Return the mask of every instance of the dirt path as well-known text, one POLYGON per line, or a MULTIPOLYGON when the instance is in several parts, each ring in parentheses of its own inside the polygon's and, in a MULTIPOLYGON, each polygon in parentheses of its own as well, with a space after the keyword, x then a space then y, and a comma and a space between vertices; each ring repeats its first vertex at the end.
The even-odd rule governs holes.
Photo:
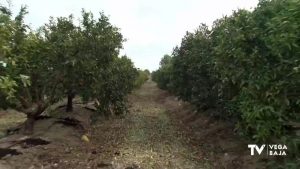
POLYGON ((167 112, 168 110, 167 105, 161 103, 162 91, 152 82, 148 82, 142 86, 142 88, 134 92, 130 99, 132 106, 130 110, 130 114, 125 119, 126 133, 124 141, 118 147, 118 149, 120 156, 116 156, 113 161, 116 167, 121 168, 125 166, 134 166, 147 169, 153 168, 158 169, 166 168, 179 169, 194 169, 209 168, 209 165, 205 161, 201 161, 194 156, 195 150, 187 146, 185 137, 172 122, 167 112))

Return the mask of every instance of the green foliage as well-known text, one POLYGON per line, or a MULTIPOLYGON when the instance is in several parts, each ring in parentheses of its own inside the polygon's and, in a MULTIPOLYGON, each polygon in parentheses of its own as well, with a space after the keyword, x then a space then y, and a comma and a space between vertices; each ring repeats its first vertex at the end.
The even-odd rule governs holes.
POLYGON ((295 7, 299 6, 299 2, 293 1, 261 1, 258 7, 251 13, 244 11, 235 12, 231 17, 223 19, 222 23, 215 27, 219 31, 215 31, 213 37, 216 42, 222 42, 215 45, 215 67, 223 86, 230 86, 234 94, 232 98, 238 99, 238 112, 241 112, 241 122, 240 126, 243 133, 250 134, 257 140, 265 141, 273 136, 278 137, 285 133, 284 124, 291 120, 299 120, 299 114, 297 115, 299 108, 299 81, 300 79, 299 74, 296 70, 299 65, 299 58, 297 54, 300 48, 295 45, 300 35, 298 29, 293 29, 293 27, 299 27, 300 22, 296 22, 295 17, 299 18, 299 9, 295 11, 295 7), (291 28, 282 28, 280 23, 285 22, 289 22, 294 21, 291 28), (284 17, 280 22, 276 22, 284 17))
POLYGON ((66 17, 50 18, 49 23, 40 28, 36 31, 31 31, 29 27, 24 23, 24 18, 27 13, 26 7, 22 7, 18 15, 13 19, 10 10, 4 7, 0 7, 0 14, 0 107, 5 108, 12 107, 20 110, 27 114, 29 119, 33 119, 40 114, 50 105, 67 96, 72 108, 72 100, 76 95, 81 96, 85 101, 96 100, 100 103, 97 107, 102 114, 121 114, 127 111, 126 106, 126 96, 136 85, 136 79, 140 79, 144 82, 146 72, 143 72, 143 77, 138 77, 138 72, 129 58, 125 57, 117 57, 122 46, 123 38, 118 28, 111 24, 108 17, 101 13, 99 18, 95 19, 92 13, 83 10, 79 25, 74 24, 74 19, 72 15, 66 17))
POLYGON ((151 73, 150 72, 150 71, 147 69, 144 70, 145 74, 147 74, 149 77, 151 73))
POLYGON ((97 99, 98 111, 106 116, 113 114, 119 115, 123 113, 128 111, 126 104, 126 96, 133 90, 135 86, 134 82, 138 75, 137 71, 134 67, 130 59, 125 56, 120 58, 115 56, 114 59, 104 70, 100 70, 96 78, 100 79, 93 85, 94 97, 97 99))
POLYGON ((11 47, 10 45, 12 36, 13 36, 13 30, 14 24, 12 19, 11 18, 11 11, 3 6, 0 6, 0 101, 1 99, 0 106, 4 108, 7 104, 6 100, 10 100, 14 95, 16 91, 17 83, 12 79, 13 78, 5 73, 8 71, 7 65, 8 66, 7 62, 9 61, 8 59, 8 55, 10 55, 11 47))
POLYGON ((241 134, 250 137, 258 142, 265 142, 280 139, 293 148, 289 148, 289 158, 299 158, 299 141, 291 129, 294 124, 300 124, 299 112, 300 108, 300 54, 300 2, 293 0, 282 1, 278 0, 262 0, 252 12, 241 10, 234 12, 231 16, 227 16, 215 21, 211 31, 204 24, 193 33, 187 33, 182 40, 181 46, 175 48, 171 57, 164 56, 160 68, 151 75, 161 89, 166 89, 174 93, 184 100, 191 102, 203 111, 209 108, 218 108, 220 116, 227 117, 234 117, 237 121, 236 127, 241 134))
POLYGON ((169 75, 172 68, 171 60, 171 56, 167 55, 165 55, 161 60, 160 65, 160 69, 156 71, 152 72, 152 79, 157 82, 158 87, 159 87, 166 90, 168 89, 168 86, 166 85, 170 84, 170 76, 167 75, 169 75))
POLYGON ((68 95, 68 99, 72 99, 76 94, 84 96, 87 100, 90 96, 92 100, 93 95, 87 95, 94 92, 88 90, 91 90, 94 83, 98 83, 99 79, 97 79, 99 72, 105 72, 109 64, 114 61, 113 57, 118 54, 119 50, 122 46, 123 38, 118 29, 110 24, 108 18, 101 12, 99 19, 94 19, 93 14, 83 10, 81 22, 78 26, 74 25, 72 14, 68 17, 62 17, 55 19, 51 19, 49 24, 46 25, 43 30, 49 46, 53 52, 50 61, 53 65, 54 72, 54 76, 61 80, 61 83, 65 93, 68 95))
POLYGON ((6 96, 5 100, 9 100, 14 97, 15 91, 16 93, 15 89, 17 86, 16 82, 8 77, 4 76, 0 76, 0 86, 1 92, 3 92, 6 96))
POLYGON ((138 74, 136 79, 135 80, 134 84, 135 88, 140 88, 142 85, 143 84, 149 79, 150 74, 149 70, 145 69, 147 70, 138 70, 138 74))

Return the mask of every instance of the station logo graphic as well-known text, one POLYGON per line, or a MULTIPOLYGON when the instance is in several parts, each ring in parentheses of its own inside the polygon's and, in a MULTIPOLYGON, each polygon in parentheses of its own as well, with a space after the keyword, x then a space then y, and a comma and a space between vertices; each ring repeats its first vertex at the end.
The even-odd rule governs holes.
POLYGON ((287 146, 283 144, 263 144, 259 146, 255 144, 248 144, 248 149, 249 147, 251 156, 257 155, 261 155, 263 152, 270 156, 286 156, 287 154, 287 146))

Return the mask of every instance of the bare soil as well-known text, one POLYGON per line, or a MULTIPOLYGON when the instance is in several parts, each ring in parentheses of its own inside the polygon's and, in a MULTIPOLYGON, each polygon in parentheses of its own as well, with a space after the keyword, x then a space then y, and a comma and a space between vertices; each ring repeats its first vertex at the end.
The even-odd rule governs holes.
POLYGON ((242 140, 234 134, 233 127, 228 124, 194 112, 192 106, 187 103, 181 102, 175 97, 157 88, 155 83, 148 81, 139 89, 135 91, 129 96, 130 112, 122 117, 112 117, 109 119, 101 119, 91 126, 89 118, 93 112, 80 106, 75 106, 74 111, 70 114, 63 113, 64 109, 58 109, 55 114, 56 118, 49 118, 38 120, 35 126, 35 134, 32 136, 24 136, 20 134, 14 134, 0 140, 0 169, 44 169, 51 168, 66 169, 70 168, 75 169, 94 169, 98 168, 102 169, 161 169, 165 168, 176 169, 207 169, 214 168, 218 169, 251 168, 262 168, 256 159, 249 156, 246 141, 242 140), (73 123, 58 121, 69 117, 78 120, 78 125, 72 125, 73 123), (84 134, 91 141, 85 141, 81 138, 84 134), (1 158, 1 153, 4 154, 1 158))

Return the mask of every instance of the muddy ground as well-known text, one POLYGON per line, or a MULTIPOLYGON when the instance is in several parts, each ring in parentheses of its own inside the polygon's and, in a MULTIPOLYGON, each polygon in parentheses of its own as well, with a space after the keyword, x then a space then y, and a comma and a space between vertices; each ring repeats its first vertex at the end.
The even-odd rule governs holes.
MULTIPOLYGON (((0 169, 44 169, 51 168, 66 169, 70 168, 75 169, 92 169, 97 168, 110 169, 162 169, 166 168, 175 169, 207 169, 214 168, 219 169, 224 168, 228 169, 241 168, 263 168, 257 160, 250 156, 247 147, 247 141, 243 140, 234 134, 232 126, 221 121, 217 121, 207 116, 195 113, 190 105, 177 100, 176 98, 157 88, 155 83, 148 81, 139 89, 133 92, 129 97, 130 113, 122 117, 113 117, 109 119, 101 119, 97 122, 93 126, 89 125, 89 117, 92 112, 80 106, 75 106, 74 111, 70 116, 77 116, 81 125, 75 125, 58 122, 58 116, 56 119, 48 118, 39 120, 35 126, 35 134, 30 137, 24 136, 20 134, 14 134, 0 140, 0 159, 0 169), (89 138, 90 142, 81 140, 84 134, 89 138)), ((62 115, 63 109, 59 109, 56 113, 62 115)))

